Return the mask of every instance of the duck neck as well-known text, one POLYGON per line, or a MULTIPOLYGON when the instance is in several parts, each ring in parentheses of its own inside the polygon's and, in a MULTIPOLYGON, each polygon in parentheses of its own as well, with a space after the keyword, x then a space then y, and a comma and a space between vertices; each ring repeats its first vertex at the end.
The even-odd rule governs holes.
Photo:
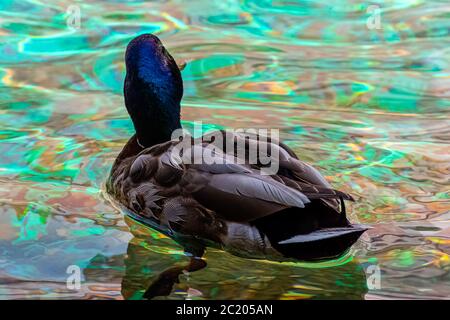
POLYGON ((171 140, 173 131, 181 128, 180 117, 180 99, 174 99, 162 90, 158 93, 144 81, 127 74, 125 81, 124 90, 125 102, 126 106, 134 125, 138 144, 142 147, 147 148, 157 144, 171 140))

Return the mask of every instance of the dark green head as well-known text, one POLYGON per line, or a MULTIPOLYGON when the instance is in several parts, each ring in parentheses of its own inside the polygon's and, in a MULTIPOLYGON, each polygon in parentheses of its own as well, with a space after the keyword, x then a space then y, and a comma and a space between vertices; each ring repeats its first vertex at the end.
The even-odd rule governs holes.
POLYGON ((147 147, 170 140, 173 131, 180 128, 180 103, 183 93, 183 85, 180 71, 174 59, 167 51, 157 37, 151 34, 143 34, 133 39, 128 45, 125 56, 126 68, 126 76, 124 86, 125 103, 134 125, 139 142, 143 146, 147 147))

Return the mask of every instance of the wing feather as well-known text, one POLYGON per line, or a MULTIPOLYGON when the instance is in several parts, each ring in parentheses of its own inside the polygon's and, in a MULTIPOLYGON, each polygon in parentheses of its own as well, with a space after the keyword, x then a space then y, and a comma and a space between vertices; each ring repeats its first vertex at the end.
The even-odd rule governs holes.
POLYGON ((211 179, 208 185, 219 190, 237 195, 273 202, 286 206, 303 208, 305 204, 311 202, 304 194, 297 190, 288 187, 274 180, 265 179, 261 176, 246 174, 217 174, 211 176, 211 179))

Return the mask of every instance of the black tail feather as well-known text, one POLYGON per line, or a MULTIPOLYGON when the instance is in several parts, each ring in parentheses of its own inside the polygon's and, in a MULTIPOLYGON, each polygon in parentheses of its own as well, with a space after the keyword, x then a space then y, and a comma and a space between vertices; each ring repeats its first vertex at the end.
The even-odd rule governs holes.
POLYGON ((351 225, 347 219, 344 200, 341 196, 341 212, 335 210, 319 199, 312 201, 302 209, 294 208, 290 208, 260 219, 254 221, 255 226, 268 238, 272 246, 278 251, 287 257, 294 258, 301 260, 313 260, 333 258, 341 255, 347 251, 367 228, 358 226, 351 225))
POLYGON ((302 260, 318 260, 335 258, 340 256, 349 250, 350 248, 367 229, 366 227, 356 225, 351 227, 332 229, 325 229, 306 235, 300 235, 284 241, 281 241, 278 245, 278 250, 284 254, 290 257, 302 260))

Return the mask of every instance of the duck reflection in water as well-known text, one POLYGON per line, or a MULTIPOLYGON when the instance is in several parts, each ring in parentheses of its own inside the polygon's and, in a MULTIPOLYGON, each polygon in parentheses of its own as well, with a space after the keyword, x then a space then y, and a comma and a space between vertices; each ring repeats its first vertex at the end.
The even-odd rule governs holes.
POLYGON ((186 268, 189 264, 189 257, 184 256, 181 252, 173 252, 174 244, 171 239, 158 237, 155 231, 127 217, 126 221, 133 234, 133 239, 130 240, 125 260, 125 272, 123 276, 121 293, 125 299, 149 299, 156 298, 160 299, 166 296, 171 299, 199 298, 206 299, 340 299, 363 299, 368 290, 366 276, 363 265, 359 263, 349 255, 331 261, 307 263, 282 263, 256 260, 242 259, 215 249, 209 249, 205 255, 208 262, 206 268, 198 272, 186 272, 186 268))

